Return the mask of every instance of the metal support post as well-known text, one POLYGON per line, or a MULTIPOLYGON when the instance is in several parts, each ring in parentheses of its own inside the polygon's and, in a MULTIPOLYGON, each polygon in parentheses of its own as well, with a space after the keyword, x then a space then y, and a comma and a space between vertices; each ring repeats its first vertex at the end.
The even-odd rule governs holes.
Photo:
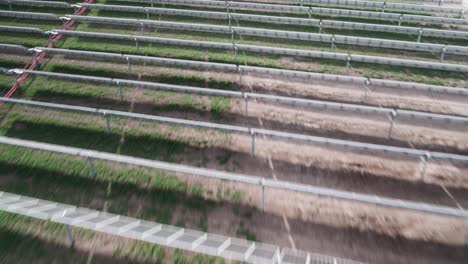
POLYGON ((429 152, 426 152, 425 154, 420 157, 420 175, 421 181, 424 181, 424 178, 427 170, 427 166, 430 158, 431 158, 431 156, 429 152))
POLYGON ((251 156, 253 159, 255 152, 255 133, 252 129, 251 131, 251 156))
POLYGON ((335 47, 335 38, 334 33, 331 38, 331 49, 333 50, 335 47))
POLYGON ((442 48, 440 52, 440 62, 443 62, 444 60, 446 50, 446 46, 442 48))
POLYGON ((312 17, 312 7, 309 7, 309 11, 308 14, 310 20, 312 17))
POLYGON ((154 0, 151 0, 151 7, 153 7, 154 0))
POLYGON ((363 101, 366 101, 368 96, 368 93, 371 91, 369 87, 370 83, 370 79, 368 78, 366 78, 366 80, 364 84, 365 84, 365 92, 363 101))
POLYGON ((400 14, 398 24, 398 26, 401 26, 403 18, 403 14, 400 14))
POLYGON ((128 65, 128 72, 129 78, 132 73, 131 62, 131 61, 130 57, 125 58, 127 59, 128 65))
POLYGON ((134 38, 136 47, 136 51, 138 54, 139 50, 139 42, 137 38, 134 38))
POLYGON ((87 159, 87 163, 89 170, 89 176, 94 179, 95 175, 95 172, 93 162, 91 157, 88 157, 87 159))
POLYGON ((234 47, 235 45, 235 32, 232 28, 230 29, 231 33, 231 42, 234 47))
POLYGON ((392 132, 393 134, 395 120, 398 114, 397 110, 392 110, 392 111, 389 118, 390 118, 390 126, 388 134, 388 139, 391 139, 392 137, 392 132))
POLYGON ((74 248, 75 242, 70 226, 67 224, 65 224, 65 227, 68 239, 70 243, 70 248, 74 248))
POLYGON ((118 95, 121 102, 123 99, 122 89, 122 85, 120 81, 117 81, 118 91, 118 95))
POLYGON ((145 7, 146 19, 149 20, 150 19, 149 14, 149 10, 146 8, 145 7))
POLYGON ((302 8, 303 4, 303 0, 300 1, 300 5, 302 8))
POLYGON ((346 73, 347 75, 350 65, 351 57, 352 56, 348 53, 346 61, 346 73))
POLYGON ((264 200, 265 192, 265 180, 263 177, 262 180, 260 182, 261 193, 259 194, 261 195, 260 200, 260 207, 261 211, 264 211, 264 206, 265 198, 264 200))
POLYGON ((232 17, 230 13, 230 7, 228 1, 226 0, 225 3, 226 8, 226 12, 228 19, 229 28, 231 29, 232 25, 232 17))
POLYGON ((423 32, 423 28, 422 28, 418 31, 418 35, 417 42, 420 42, 421 41, 421 37, 423 32))
POLYGON ((110 115, 106 112, 105 111, 104 116, 106 121, 107 133, 111 133, 110 120, 110 115))
POLYGON ((444 3, 444 0, 439 0, 438 3, 439 7, 440 6, 444 3))
POLYGON ((235 62, 237 67, 239 66, 238 57, 238 48, 236 44, 234 44, 233 51, 234 49, 235 62))
POLYGON ((245 110, 245 118, 247 121, 248 115, 248 98, 246 94, 244 92, 244 96, 245 110))
POLYGON ((464 9, 460 12, 459 17, 461 19, 465 18, 464 17, 464 14, 466 10, 467 9, 464 9))
POLYGON ((322 18, 321 20, 320 18, 319 25, 319 34, 322 34, 323 26, 322 18))
POLYGON ((142 23, 140 23, 141 31, 141 36, 145 35, 144 34, 144 24, 142 23))
POLYGON ((239 84, 241 87, 242 83, 242 69, 238 64, 237 69, 237 70, 239 74, 239 84))
POLYGON ((385 11, 386 6, 386 2, 387 1, 383 2, 382 7, 382 13, 386 12, 385 11))

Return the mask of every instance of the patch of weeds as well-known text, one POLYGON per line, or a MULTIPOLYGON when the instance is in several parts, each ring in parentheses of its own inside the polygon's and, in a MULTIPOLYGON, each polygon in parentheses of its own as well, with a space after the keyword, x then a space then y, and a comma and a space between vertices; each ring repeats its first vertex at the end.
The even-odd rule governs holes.
POLYGON ((121 257, 119 258, 126 257, 132 259, 140 260, 145 262, 156 263, 162 263, 165 257, 165 252, 164 248, 158 245, 138 241, 134 241, 130 246, 120 247, 116 248, 113 253, 113 257, 121 257))
POLYGON ((213 97, 211 100, 211 108, 210 108, 212 115, 215 119, 220 119, 222 113, 227 111, 229 109, 230 105, 230 101, 228 98, 220 97, 213 97))
POLYGON ((256 239, 256 235, 251 232, 247 227, 245 227, 243 222, 241 220, 240 225, 240 226, 237 232, 238 235, 246 237, 244 238, 251 241, 257 241, 256 239))
POLYGON ((217 155, 217 160, 220 165, 225 165, 231 158, 233 154, 231 153, 233 152, 225 151, 224 152, 224 153, 218 156, 217 155))
POLYGON ((181 250, 174 250, 173 259, 173 263, 176 264, 190 264, 190 263, 189 259, 185 256, 181 250))
POLYGON ((201 184, 193 184, 191 187, 190 193, 192 196, 193 197, 202 198, 203 196, 203 188, 201 184))
POLYGON ((241 192, 238 190, 234 190, 234 191, 231 196, 230 199, 230 201, 235 202, 237 203, 241 201, 241 192))

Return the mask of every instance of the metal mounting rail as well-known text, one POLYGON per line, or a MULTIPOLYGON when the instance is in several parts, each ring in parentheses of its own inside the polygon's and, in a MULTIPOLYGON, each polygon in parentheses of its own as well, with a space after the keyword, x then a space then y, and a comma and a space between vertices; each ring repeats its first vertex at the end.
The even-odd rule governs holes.
POLYGON ((45 34, 46 31, 43 30, 38 28, 26 27, 7 26, 0 26, 0 32, 7 32, 24 33, 43 34, 45 34))
POLYGON ((72 8, 72 7, 69 3, 56 1, 45 1, 27 0, 2 0, 0 3, 4 3, 18 5, 27 6, 46 7, 65 8, 72 8))
POLYGON ((262 135, 274 139, 296 142, 302 142, 308 144, 322 145, 354 151, 359 151, 379 153, 391 155, 398 155, 419 158, 424 158, 429 157, 435 160, 444 160, 454 162, 468 163, 468 156, 438 152, 432 152, 423 150, 366 143, 328 138, 312 136, 301 134, 282 132, 271 130, 253 128, 190 120, 143 114, 112 110, 52 103, 32 101, 19 99, 5 98, 0 98, 0 102, 24 105, 31 107, 35 107, 51 109, 63 111, 69 111, 81 113, 98 115, 106 118, 107 130, 111 132, 110 121, 110 117, 116 117, 141 120, 143 121, 163 123, 175 125, 218 130, 231 133, 238 133, 252 136, 252 156, 254 155, 255 143, 255 135, 262 135))
POLYGON ((319 28, 319 33, 324 28, 331 28, 346 29, 406 34, 412 34, 420 36, 425 36, 445 38, 453 38, 468 39, 468 32, 449 30, 418 27, 383 25, 364 23, 316 19, 308 18, 298 18, 277 16, 273 16, 246 14, 230 12, 223 12, 203 11, 180 9, 159 8, 132 6, 117 5, 97 4, 80 4, 78 5, 91 9, 114 11, 118 11, 138 13, 146 13, 149 19, 149 14, 170 15, 188 17, 207 18, 211 19, 251 21, 255 22, 307 26, 313 26, 319 28))
MULTIPOLYGON (((219 96, 231 98, 235 98, 247 101, 252 99, 261 102, 283 104, 293 106, 297 106, 336 111, 351 112, 358 114, 383 115, 392 115, 392 121, 395 122, 397 117, 402 117, 412 119, 421 120, 442 121, 448 124, 453 123, 460 124, 468 126, 468 117, 428 113, 424 112, 369 106, 354 104, 338 103, 326 101, 306 99, 292 97, 278 96, 258 93, 254 93, 234 91, 178 85, 150 82, 122 79, 70 74, 38 71, 32 71, 20 69, 10 69, 5 72, 7 74, 18 74, 27 73, 31 75, 67 80, 83 82, 90 82, 118 86, 120 96, 122 93, 121 89, 123 85, 142 88, 193 94, 198 94, 210 96, 219 96)), ((246 116, 248 116, 248 108, 246 102, 245 107, 246 116)))
POLYGON ((309 264, 310 261, 320 263, 324 261, 328 263, 351 264, 359 264, 354 261, 299 251, 295 253, 291 250, 274 245, 217 235, 180 227, 152 222, 75 206, 4 192, 0 192, 0 210, 65 225, 70 245, 73 247, 75 241, 70 226, 77 227, 121 237, 139 240, 150 243, 224 258, 248 263, 267 264, 288 264, 290 258, 298 261, 293 263, 309 264))
POLYGON ((54 14, 47 13, 29 12, 8 11, 6 11, 0 10, 0 17, 8 17, 17 18, 28 19, 47 20, 55 20, 60 21, 58 16, 54 14))
POLYGON ((29 50, 25 47, 20 45, 10 44, 5 44, 1 43, 0 46, 0 51, 3 52, 12 52, 21 54, 23 53, 27 53, 28 51, 29 50))
MULTIPOLYGON (((307 15, 311 18, 314 15, 338 16, 343 17, 354 17, 378 20, 389 20, 401 22, 410 22, 436 24, 468 25, 468 20, 464 19, 445 17, 418 15, 398 13, 381 12, 367 11, 351 9, 339 9, 320 7, 314 7, 287 5, 270 4, 262 3, 254 3, 230 1, 226 2, 222 1, 190 0, 134 0, 131 2, 145 3, 149 4, 158 3, 163 3, 166 5, 177 5, 202 6, 214 7, 233 10, 242 9, 240 10, 263 11, 289 13, 299 13, 307 15)), ((458 14, 462 17, 463 17, 463 14, 458 14)), ((129 2, 126 0, 118 0, 123 1, 129 2)))
MULTIPOLYGON (((201 69, 206 69, 224 71, 237 72, 243 74, 248 72, 270 76, 304 80, 317 80, 331 82, 356 84, 365 87, 372 86, 396 89, 415 90, 419 91, 444 93, 456 95, 468 95, 468 90, 466 89, 409 82, 398 81, 341 75, 326 74, 311 72, 287 70, 269 68, 261 67, 245 66, 233 64, 175 59, 113 53, 84 51, 76 50, 60 49, 56 48, 52 49, 39 47, 35 47, 34 51, 45 51, 51 54, 59 54, 84 59, 89 58, 94 60, 97 59, 111 60, 125 62, 130 66, 134 62, 144 62, 157 65, 187 67, 201 69)), ((129 66, 129 72, 132 70, 129 66)))
POLYGON ((66 15, 66 17, 85 23, 91 23, 137 27, 143 29, 147 27, 177 30, 195 31, 236 35, 240 35, 278 39, 296 40, 329 43, 333 49, 336 44, 342 44, 356 46, 361 46, 379 48, 430 52, 439 54, 443 49, 445 54, 468 55, 468 47, 463 46, 445 45, 430 43, 426 43, 407 41, 403 41, 373 38, 359 37, 328 34, 311 33, 291 31, 262 29, 245 27, 225 26, 202 24, 173 22, 139 19, 128 19, 105 17, 83 16, 66 15))
MULTIPOLYGON (((116 34, 96 32, 53 30, 50 30, 48 34, 54 34, 58 33, 63 35, 102 39, 110 39, 130 41, 135 42, 138 53, 140 43, 152 43, 172 45, 187 46, 202 48, 234 50, 235 54, 241 52, 252 52, 268 54, 327 59, 342 61, 349 67, 349 62, 355 62, 386 65, 419 68, 456 72, 463 72, 468 73, 468 65, 444 63, 431 61, 425 61, 377 56, 361 55, 357 54, 319 51, 298 49, 282 48, 242 44, 234 44, 219 42, 215 42, 188 40, 168 38, 150 37, 135 35, 116 34)), ((441 53, 441 60, 443 60, 443 53, 441 53)))
MULTIPOLYGON (((268 188, 279 190, 284 190, 320 196, 326 198, 330 198, 344 200, 400 209, 411 210, 424 213, 430 213, 463 218, 468 218, 468 211, 449 207, 389 198, 384 197, 337 190, 284 181, 267 179, 248 175, 238 174, 183 165, 151 160, 109 153, 77 148, 37 142, 0 136, 0 144, 58 153, 81 157, 87 159, 114 162, 163 170, 172 172, 199 176, 248 184, 252 185, 256 185, 263 189, 268 188)), ((265 192, 261 191, 262 197, 265 192)))

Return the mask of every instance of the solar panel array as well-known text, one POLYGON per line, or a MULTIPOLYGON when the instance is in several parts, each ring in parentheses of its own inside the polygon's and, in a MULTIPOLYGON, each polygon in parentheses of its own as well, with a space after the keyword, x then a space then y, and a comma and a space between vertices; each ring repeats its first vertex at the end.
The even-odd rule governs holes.
POLYGON ((400 10, 418 12, 445 13, 450 14, 460 14, 464 10, 463 8, 453 7, 434 6, 424 5, 410 4, 400 3, 381 1, 375 1, 353 0, 304 0, 303 3, 306 4, 331 5, 334 6, 347 6, 359 8, 380 8, 384 10, 388 9, 391 10, 400 10))
POLYGON ((231 64, 188 60, 164 58, 125 54, 120 54, 104 52, 96 52, 76 50, 37 47, 36 50, 44 50, 51 54, 58 54, 82 58, 113 60, 123 62, 144 62, 159 65, 170 66, 189 67, 193 68, 246 73, 253 73, 302 80, 319 80, 332 82, 358 84, 359 85, 370 85, 378 87, 397 88, 411 90, 431 91, 435 92, 455 94, 466 95, 468 92, 464 89, 418 83, 407 82, 379 79, 360 77, 341 75, 327 74, 311 72, 278 69, 231 64))
POLYGON ((296 252, 286 249, 282 249, 277 246, 230 237, 221 236, 189 229, 147 221, 65 204, 4 192, 0 192, 0 210, 75 227, 127 238, 139 240, 151 243, 195 252, 250 263, 263 263, 267 264, 276 263, 286 264, 293 263, 327 263, 352 264, 357 262, 342 259, 303 252, 296 252))
POLYGON ((143 43, 152 43, 187 46, 206 48, 210 48, 230 50, 237 49, 237 52, 253 52, 269 54, 303 57, 339 60, 346 62, 357 62, 398 66, 419 68, 448 71, 457 72, 468 72, 468 66, 461 64, 442 63, 431 61, 424 61, 376 56, 363 55, 346 53, 330 52, 284 48, 239 44, 234 44, 214 42, 186 40, 154 37, 148 37, 136 35, 129 35, 94 32, 54 30, 48 32, 52 34, 57 33, 68 36, 86 37, 102 39, 108 39, 132 41, 143 43))
MULTIPOLYGON (((437 6, 419 5, 387 2, 371 1, 347 0, 304 0, 303 4, 308 4, 336 6, 349 6, 355 8, 364 8, 390 10, 397 10, 417 12, 443 13, 459 15, 463 13, 464 8, 460 8, 437 6)), ((227 2, 230 8, 252 8, 265 11, 270 10, 292 12, 300 12, 308 7, 289 5, 263 4, 246 2, 226 1, 200 0, 132 0, 133 2, 156 3, 172 4, 195 5, 225 7, 227 2)))
POLYGON ((256 93, 234 91, 206 88, 187 86, 159 83, 122 79, 70 74, 38 71, 33 71, 18 69, 6 70, 6 73, 15 73, 20 74, 26 72, 32 75, 58 79, 97 83, 111 85, 128 86, 167 91, 195 94, 199 94, 211 96, 218 96, 248 100, 256 100, 261 102, 276 103, 320 109, 324 109, 367 114, 390 115, 401 116, 409 119, 437 121, 441 121, 447 124, 451 123, 468 125, 468 118, 457 116, 436 114, 380 107, 367 106, 363 105, 339 103, 298 98, 256 93))
POLYGON ((95 9, 113 11, 133 12, 149 14, 156 14, 203 18, 216 19, 231 19, 235 20, 259 22, 270 23, 308 26, 321 27, 371 31, 419 35, 424 36, 448 38, 455 38, 468 39, 468 32, 449 30, 428 28, 372 24, 364 23, 314 19, 273 16, 233 13, 204 11, 177 9, 128 6, 99 4, 88 4, 82 3, 81 5, 90 9, 95 9))
POLYGON ((290 31, 262 29, 243 27, 235 27, 188 23, 171 22, 139 19, 129 19, 102 17, 66 15, 70 18, 80 22, 139 27, 147 27, 178 30, 205 32, 213 33, 234 34, 245 36, 263 37, 277 39, 299 40, 335 44, 340 44, 378 48, 382 48, 439 53, 444 49, 446 54, 468 55, 468 47, 462 46, 447 45, 406 41, 391 40, 328 34, 310 33, 290 31))

